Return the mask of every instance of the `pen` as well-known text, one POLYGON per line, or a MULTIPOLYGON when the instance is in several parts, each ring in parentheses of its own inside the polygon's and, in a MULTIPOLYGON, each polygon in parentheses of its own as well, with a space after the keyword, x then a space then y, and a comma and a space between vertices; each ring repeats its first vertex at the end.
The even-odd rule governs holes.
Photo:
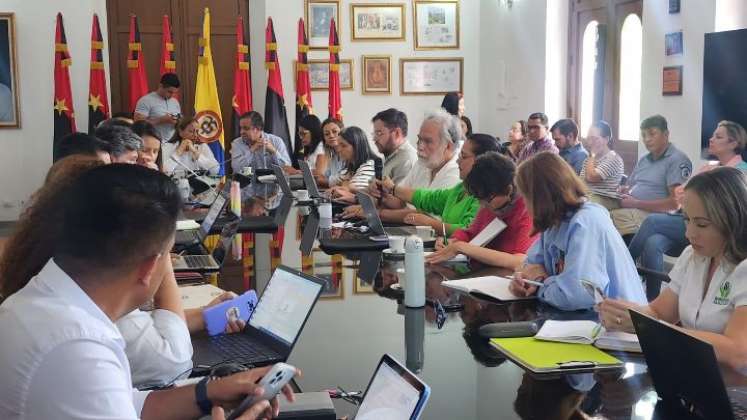
POLYGON ((539 287, 542 287, 544 284, 542 282, 534 281, 535 280, 522 279, 523 282, 539 287))
POLYGON ((448 241, 446 233, 445 224, 446 223, 442 223, 442 229, 444 241, 444 245, 446 246, 448 245, 448 241))

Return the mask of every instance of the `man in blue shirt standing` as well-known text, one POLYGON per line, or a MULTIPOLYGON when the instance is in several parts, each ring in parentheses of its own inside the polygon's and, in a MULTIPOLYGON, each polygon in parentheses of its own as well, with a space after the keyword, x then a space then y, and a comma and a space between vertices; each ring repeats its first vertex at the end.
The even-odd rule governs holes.
POLYGON ((583 163, 589 155, 587 151, 580 142, 578 136, 578 125, 571 119, 561 119, 554 124, 551 128, 551 135, 556 147, 559 149, 559 155, 572 166, 577 175, 579 175, 583 166, 583 163))
POLYGON ((677 186, 684 184, 691 174, 692 170, 692 162, 686 155, 669 142, 669 133, 666 119, 660 115, 654 115, 643 120, 640 125, 641 137, 646 148, 650 152, 639 160, 630 177, 627 186, 621 187, 620 204, 620 209, 612 210, 611 215, 616 228, 623 236, 635 234, 646 217, 651 213, 664 213, 678 208, 674 191, 677 186))
MULTIPOLYGON (((234 139, 231 144, 231 165, 234 173, 241 173, 243 168, 250 167, 254 170, 259 169, 270 169, 272 164, 284 167, 291 166, 291 161, 283 140, 278 136, 264 132, 264 122, 262 117, 257 111, 251 111, 242 115, 239 120, 241 137, 234 139)), ((243 195, 255 196, 264 191, 263 186, 253 183, 243 189, 243 195)))

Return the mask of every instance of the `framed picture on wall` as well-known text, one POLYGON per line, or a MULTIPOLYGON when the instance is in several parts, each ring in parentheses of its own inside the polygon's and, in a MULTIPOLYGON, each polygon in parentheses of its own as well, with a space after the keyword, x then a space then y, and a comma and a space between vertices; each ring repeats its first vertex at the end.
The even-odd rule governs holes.
POLYGON ((665 56, 679 55, 683 54, 683 35, 682 31, 677 31, 679 32, 674 32, 665 34, 665 56))
POLYGON ((13 13, 0 13, 0 128, 20 128, 20 122, 19 101, 17 77, 18 77, 16 59, 16 43, 13 13))
POLYGON ((682 80, 683 66, 668 66, 663 68, 663 77, 662 94, 666 96, 677 96, 682 95, 683 79, 682 80))
POLYGON ((413 9, 414 17, 415 50, 420 50, 443 49, 458 49, 460 44, 459 7, 459 0, 454 0, 432 1, 414 0, 414 5, 413 9))
POLYGON ((406 58, 400 60, 400 95, 443 95, 450 92, 463 92, 463 58, 406 58))
POLYGON ((374 41, 378 40, 389 41, 405 41, 405 4, 351 4, 351 37, 353 41, 374 41))
POLYGON ((391 56, 373 55, 364 55, 362 58, 362 94, 391 94, 391 56))
MULTIPOLYGON (((314 59, 312 60, 308 60, 309 76, 312 90, 328 90, 329 84, 329 60, 322 60, 314 59)), ((341 90, 354 90, 353 75, 353 59, 340 59, 340 80, 341 90)))
POLYGON ((305 22, 308 34, 309 47, 312 49, 328 49, 329 41, 330 23, 334 17, 339 35, 341 31, 340 28, 341 24, 339 16, 339 0, 305 0, 305 22))
POLYGON ((360 278, 358 274, 358 270, 355 270, 353 276, 354 294, 371 294, 375 293, 372 282, 368 282, 360 278))

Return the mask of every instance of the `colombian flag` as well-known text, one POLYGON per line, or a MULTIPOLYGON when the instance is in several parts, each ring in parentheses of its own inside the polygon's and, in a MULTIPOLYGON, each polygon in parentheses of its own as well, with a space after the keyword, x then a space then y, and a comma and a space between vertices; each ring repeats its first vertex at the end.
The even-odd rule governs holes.
POLYGON ((199 41, 199 49, 198 66, 196 82, 195 107, 196 118, 198 122, 198 134, 202 142, 208 143, 215 158, 220 164, 219 175, 225 175, 224 160, 224 141, 223 124, 210 45, 210 15, 209 8, 204 9, 203 34, 199 41))

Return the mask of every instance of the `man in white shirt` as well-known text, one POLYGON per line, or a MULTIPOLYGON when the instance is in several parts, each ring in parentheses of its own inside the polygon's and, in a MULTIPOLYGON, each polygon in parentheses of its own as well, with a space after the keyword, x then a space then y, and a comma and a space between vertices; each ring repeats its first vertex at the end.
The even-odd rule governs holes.
POLYGON ((134 113, 134 121, 146 120, 155 126, 161 140, 165 142, 171 139, 175 131, 175 124, 181 116, 181 110, 179 101, 175 97, 179 92, 180 82, 176 74, 172 73, 166 73, 161 77, 158 89, 143 96, 137 101, 134 113))
MULTIPOLYGON (((413 165, 412 169, 404 179, 394 186, 402 186, 412 189, 444 189, 452 187, 460 182, 458 166, 455 159, 455 151, 461 135, 459 120, 442 109, 438 109, 425 117, 418 134, 417 149, 418 161, 413 165)), ((380 216, 383 221, 394 222, 401 222, 406 215, 412 213, 412 208, 408 208, 404 202, 392 194, 384 194, 380 202, 380 216)), ((357 209, 346 209, 346 214, 354 213, 357 209)), ((370 188, 380 188, 380 182, 378 181, 370 188)))
MULTIPOLYGON (((165 175, 137 165, 113 164, 91 169, 74 182, 60 210, 61 219, 59 235, 55 235, 53 256, 37 276, 0 305, 0 395, 0 419, 153 419, 196 418, 210 413, 214 406, 237 402, 247 394, 258 395, 262 390, 254 384, 268 369, 256 369, 216 380, 204 379, 196 385, 148 393, 133 390, 124 341, 114 322, 152 298, 166 272, 172 269, 169 251, 173 244, 176 219, 181 205, 176 185, 165 175)), ((242 419, 277 414, 276 401, 256 403, 242 419)))

